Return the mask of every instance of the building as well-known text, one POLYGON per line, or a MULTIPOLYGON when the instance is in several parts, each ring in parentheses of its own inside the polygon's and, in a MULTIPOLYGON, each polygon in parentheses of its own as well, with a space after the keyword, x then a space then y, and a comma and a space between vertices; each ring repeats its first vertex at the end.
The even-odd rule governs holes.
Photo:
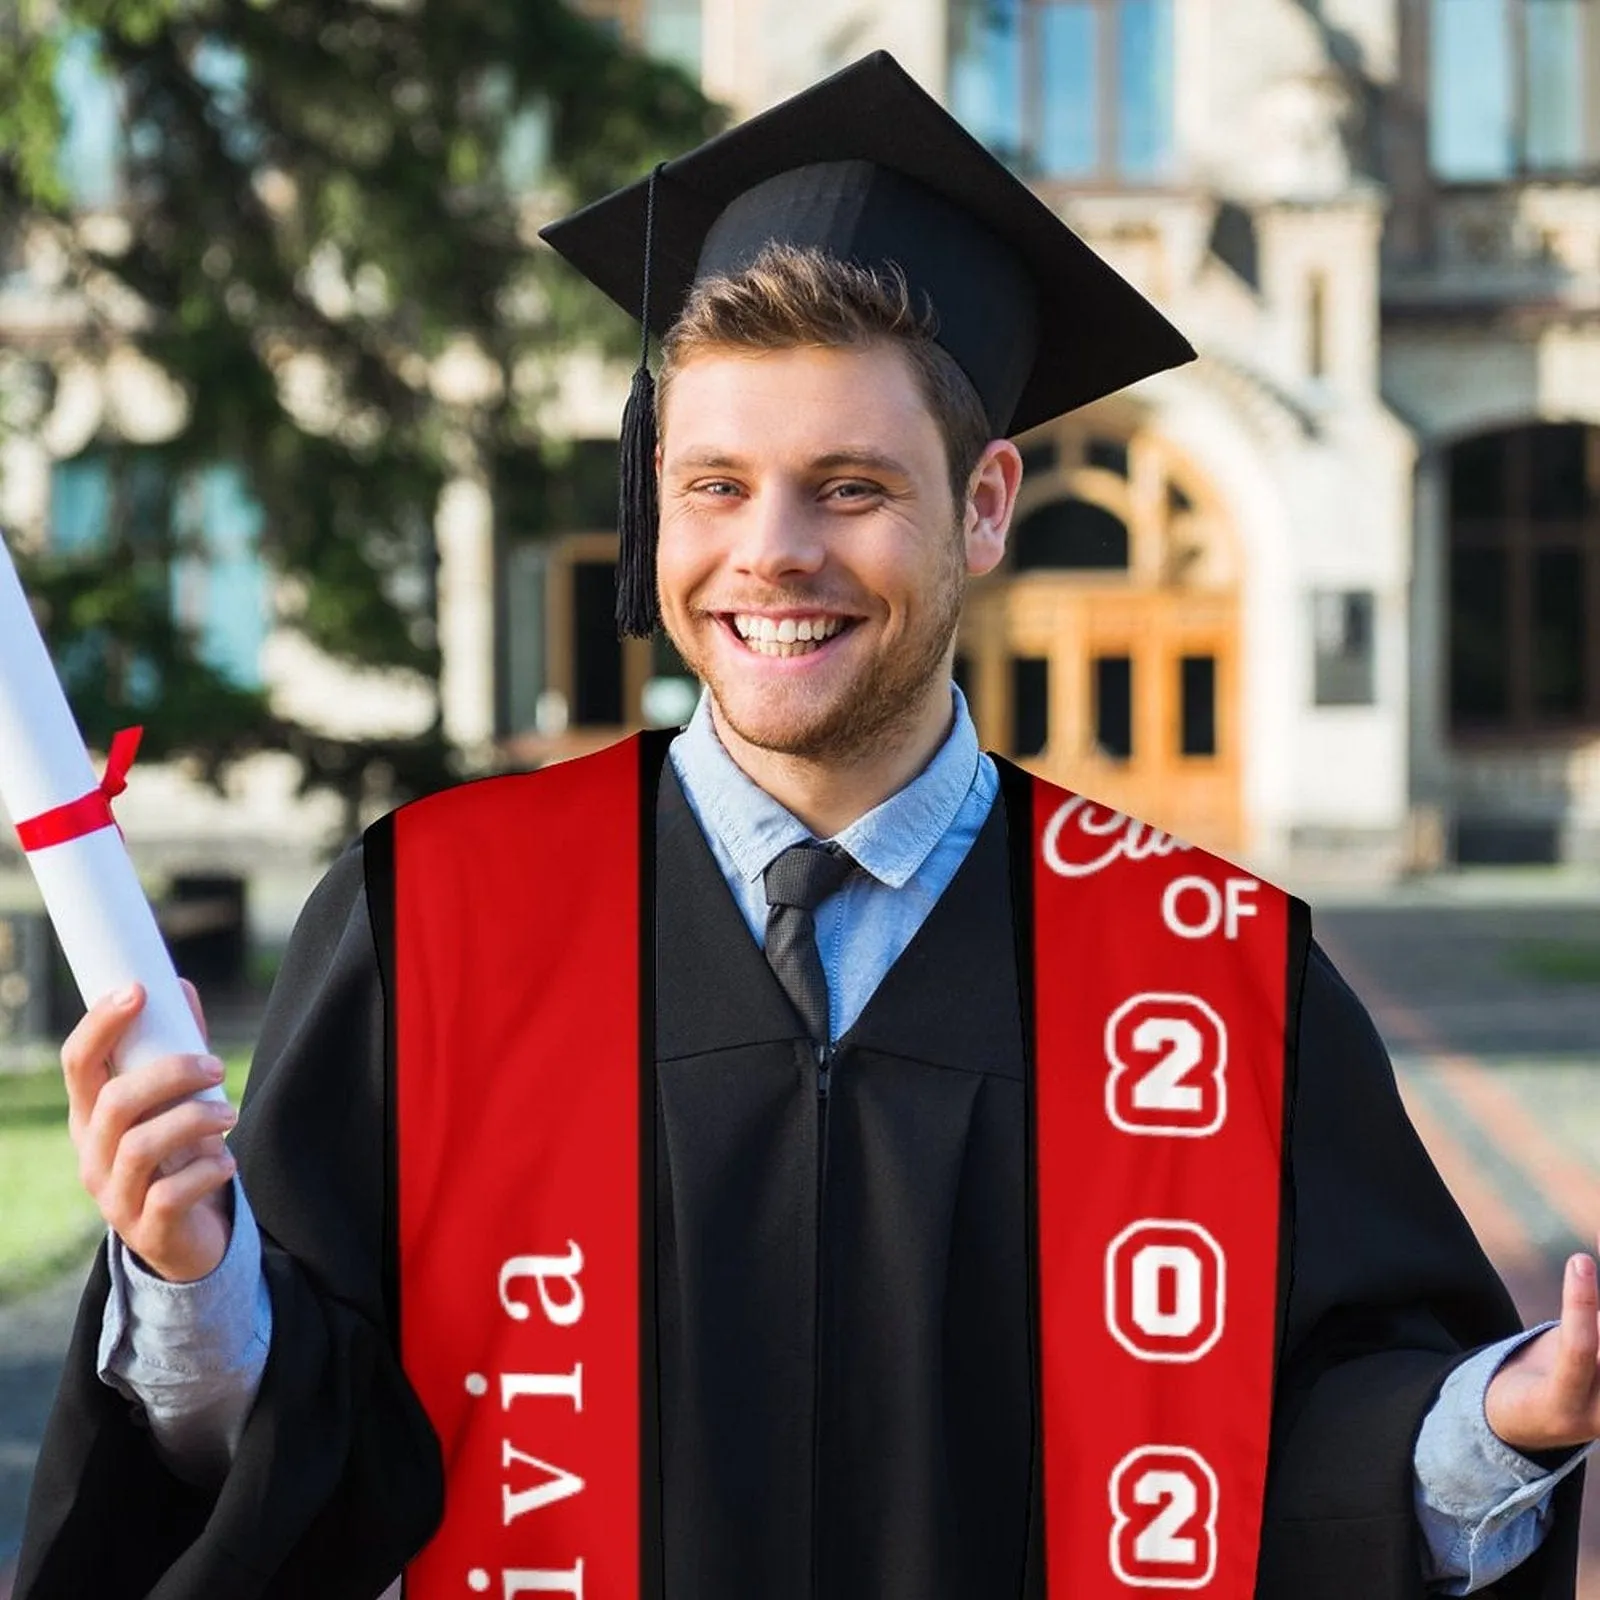
MULTIPOLYGON (((1193 338, 1201 360, 1023 439, 1028 479, 1007 567, 973 589, 958 664, 986 743, 1054 777, 1295 882, 1350 875, 1371 879, 1454 861, 1600 861, 1600 0, 813 0, 588 0, 583 8, 644 46, 678 59, 743 117, 872 48, 887 47, 1193 338)), ((525 535, 514 502, 492 506, 463 482, 438 515, 447 726, 476 760, 545 761, 684 714, 694 692, 668 644, 617 643, 611 629, 613 444, 628 372, 575 364, 552 416, 571 441, 572 524, 554 538, 525 535)), ((69 539, 109 491, 76 456, 97 428, 151 425, 134 359, 81 372, 59 327, 50 346, 63 373, 49 408, 5 446, 7 515, 47 537, 69 539)), ((221 477, 185 490, 216 546, 216 570, 192 573, 187 605, 217 608, 217 641, 284 694, 320 698, 404 725, 407 690, 377 682, 335 697, 249 598, 248 510, 221 477)), ((287 802, 269 761, 239 787, 244 810, 182 833, 174 858, 307 853, 326 822, 287 802)), ((36 264, 0 292, 0 355, 40 340, 49 302, 36 264)), ((147 806, 127 809, 130 837, 172 842, 183 786, 152 775, 147 806)))
MULTIPOLYGON (((881 0, 880 4, 595 3, 620 26, 689 62, 712 94, 749 115, 869 49, 886 46, 1192 337, 1202 359, 1023 440, 1029 471, 1007 569, 974 587, 958 665, 986 742, 1056 778, 1290 877, 1381 876, 1446 862, 1600 860, 1600 0, 881 0)), ((613 724, 678 710, 663 651, 633 644, 613 654, 602 629, 609 537, 597 522, 531 557, 508 541, 504 626, 518 656, 539 655, 544 700, 509 706, 512 747, 542 754, 552 741, 524 736, 540 703, 560 745, 608 737, 613 724)))

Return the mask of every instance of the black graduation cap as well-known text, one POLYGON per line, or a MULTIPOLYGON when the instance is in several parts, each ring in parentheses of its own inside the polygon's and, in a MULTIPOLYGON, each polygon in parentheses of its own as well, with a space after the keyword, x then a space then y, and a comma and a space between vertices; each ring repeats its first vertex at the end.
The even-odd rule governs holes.
MULTIPOLYGON (((667 332, 698 278, 740 270, 773 241, 808 247, 866 266, 898 265, 917 303, 932 303, 939 341, 972 380, 997 437, 1020 432, 1195 356, 1184 337, 910 77, 888 53, 880 51, 656 169, 651 175, 543 229, 541 236, 599 288, 644 323, 644 339, 667 332)), ((623 631, 647 636, 656 622, 653 396, 643 355, 624 417, 618 619, 623 631)))

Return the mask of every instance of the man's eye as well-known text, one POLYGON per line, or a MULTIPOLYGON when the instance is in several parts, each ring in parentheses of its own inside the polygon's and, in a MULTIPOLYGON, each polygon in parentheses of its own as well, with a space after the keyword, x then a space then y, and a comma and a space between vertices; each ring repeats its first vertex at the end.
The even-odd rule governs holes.
POLYGON ((695 492, 716 497, 730 497, 739 493, 739 486, 730 480, 706 480, 692 486, 695 492))
POLYGON ((871 498, 882 495, 884 491, 881 485, 869 481, 857 480, 850 480, 829 486, 826 492, 830 497, 847 500, 871 498))

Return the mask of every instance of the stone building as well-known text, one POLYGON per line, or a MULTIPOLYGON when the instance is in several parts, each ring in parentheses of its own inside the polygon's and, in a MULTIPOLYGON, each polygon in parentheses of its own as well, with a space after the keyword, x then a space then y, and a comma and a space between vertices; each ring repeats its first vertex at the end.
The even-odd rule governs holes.
MULTIPOLYGON (((1600 860, 1600 0, 822 0, 803 8, 744 0, 627 0, 594 9, 697 69, 708 91, 748 115, 870 48, 887 47, 1193 338, 1201 360, 1023 440, 1030 470, 1007 569, 974 588, 959 662, 985 741, 1059 779, 1294 878, 1384 874, 1451 861, 1600 860)), ((587 561, 604 560, 605 536, 587 533, 550 561, 549 681, 581 705, 597 667, 572 645, 587 561)), ((605 670, 633 716, 661 662, 640 645, 605 670)))
MULTIPOLYGON (((958 663, 986 743, 1057 778, 1294 881, 1389 874, 1454 861, 1600 859, 1600 0, 811 0, 588 0, 584 8, 645 47, 676 58, 742 117, 873 48, 887 47, 1192 337, 1201 359, 1025 438, 1028 480, 1006 568, 973 588, 958 663)), ((668 646, 614 641, 610 463, 627 373, 578 364, 552 415, 572 441, 574 524, 555 538, 525 537, 515 512, 460 486, 440 511, 447 717, 463 749, 503 761, 547 760, 683 714, 694 694, 668 646)), ((108 485, 73 483, 94 429, 149 422, 143 405, 118 398, 150 380, 127 356, 58 384, 53 405, 5 446, 7 512, 43 537, 70 538, 108 485)), ((206 621, 283 695, 312 695, 320 672, 275 636, 258 600, 247 616, 206 621)), ((244 786, 261 850, 304 848, 317 820, 277 800, 269 764, 244 786)), ((216 522, 217 562, 248 562, 248 515, 222 477, 187 491, 216 522)), ((0 354, 40 337, 37 262, 0 288, 0 354)), ((362 714, 405 719, 404 691, 373 683, 362 714)), ((177 782, 129 826, 158 834, 178 803, 177 782)), ((245 591, 196 576, 191 604, 204 607, 245 591)))

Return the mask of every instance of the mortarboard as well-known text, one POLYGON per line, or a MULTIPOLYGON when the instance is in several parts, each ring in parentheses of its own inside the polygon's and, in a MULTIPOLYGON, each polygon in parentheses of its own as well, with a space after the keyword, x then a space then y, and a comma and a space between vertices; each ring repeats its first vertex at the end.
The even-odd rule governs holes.
MULTIPOLYGON (((939 342, 972 380, 996 437, 1018 433, 1195 356, 1184 337, 885 53, 878 52, 656 169, 651 175, 541 230, 542 237, 602 291, 643 322, 643 338, 667 332, 699 278, 739 271, 772 242, 788 243, 868 266, 898 266, 916 301, 932 304, 939 342)), ((618 619, 622 632, 648 635, 656 621, 653 398, 643 354, 624 418, 618 619)))

